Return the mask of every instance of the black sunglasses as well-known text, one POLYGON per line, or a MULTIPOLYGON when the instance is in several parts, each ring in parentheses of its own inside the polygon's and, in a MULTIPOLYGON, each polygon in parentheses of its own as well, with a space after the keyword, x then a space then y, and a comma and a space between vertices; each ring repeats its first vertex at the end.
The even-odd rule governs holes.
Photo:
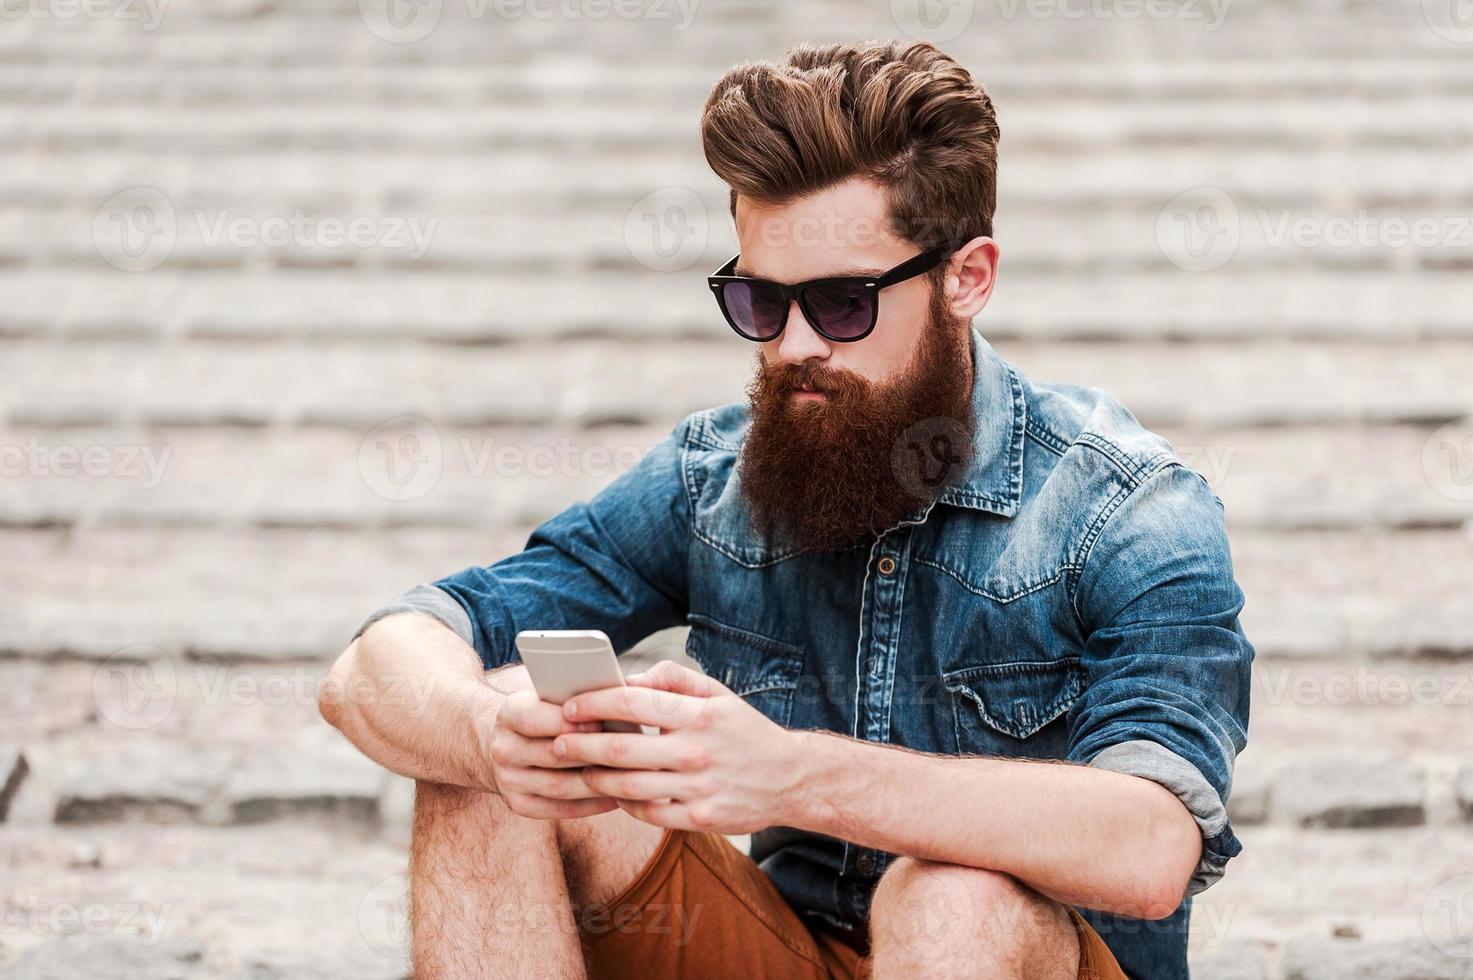
POLYGON ((805 318, 818 334, 833 342, 855 342, 871 334, 878 319, 879 291, 926 273, 965 242, 960 240, 939 244, 877 276, 850 276, 815 279, 792 285, 731 274, 740 256, 740 252, 707 279, 726 320, 742 338, 762 343, 777 338, 785 328, 792 301, 796 300, 805 318))

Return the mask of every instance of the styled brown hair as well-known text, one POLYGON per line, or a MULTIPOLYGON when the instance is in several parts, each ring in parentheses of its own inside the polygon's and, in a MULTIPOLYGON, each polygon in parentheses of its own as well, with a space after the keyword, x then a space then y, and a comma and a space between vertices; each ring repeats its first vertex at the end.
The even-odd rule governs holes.
POLYGON ((765 204, 783 204, 855 177, 868 178, 886 189, 893 232, 924 248, 951 239, 991 235, 995 209, 998 126, 991 100, 966 69, 930 43, 867 42, 821 45, 801 44, 788 51, 786 64, 750 63, 733 67, 719 80, 708 97, 701 122, 705 159, 730 189, 733 214, 738 194, 765 204))

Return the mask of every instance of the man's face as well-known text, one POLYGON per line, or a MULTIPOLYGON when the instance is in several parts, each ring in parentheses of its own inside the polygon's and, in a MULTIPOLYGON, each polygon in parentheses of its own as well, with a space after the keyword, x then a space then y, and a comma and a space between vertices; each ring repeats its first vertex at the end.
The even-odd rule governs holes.
MULTIPOLYGON (((739 197, 734 215, 742 254, 734 274, 790 283, 831 276, 880 274, 919 253, 917 245, 893 235, 887 226, 888 208, 882 191, 871 182, 855 179, 792 203, 765 207, 739 197)), ((882 291, 878 321, 871 335, 858 342, 833 343, 813 330, 795 303, 790 309, 786 326, 777 339, 761 344, 761 361, 768 366, 811 362, 820 367, 845 370, 869 382, 886 382, 908 364, 925 323, 930 296, 927 276, 920 276, 882 291)))
MULTIPOLYGON (((760 532, 784 535, 803 548, 840 549, 892 525, 939 493, 964 471, 971 451, 971 370, 968 322, 989 294, 997 249, 988 239, 977 239, 950 260, 941 290, 924 275, 882 290, 876 328, 860 342, 834 343, 817 334, 793 303, 782 335, 761 345, 751 388, 751 423, 742 457, 743 493, 760 532), (937 433, 949 438, 944 478, 924 467, 937 433)), ((888 233, 883 193, 868 182, 854 181, 781 207, 760 207, 738 200, 736 219, 743 252, 735 273, 789 283, 830 276, 879 274, 915 256, 922 248, 888 233)))

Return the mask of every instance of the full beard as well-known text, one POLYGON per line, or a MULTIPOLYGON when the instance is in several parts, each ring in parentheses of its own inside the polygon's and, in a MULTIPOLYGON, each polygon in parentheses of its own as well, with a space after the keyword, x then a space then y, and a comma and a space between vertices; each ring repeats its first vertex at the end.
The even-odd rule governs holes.
POLYGON ((971 371, 969 335, 965 322, 950 314, 934 292, 926 326, 908 367, 893 379, 877 385, 851 372, 811 363, 767 366, 760 359, 748 388, 751 422, 740 459, 741 488, 755 527, 765 538, 780 538, 804 550, 832 551, 846 548, 893 527, 934 500, 965 473, 972 452, 971 371), (804 387, 828 395, 825 400, 791 398, 804 387))

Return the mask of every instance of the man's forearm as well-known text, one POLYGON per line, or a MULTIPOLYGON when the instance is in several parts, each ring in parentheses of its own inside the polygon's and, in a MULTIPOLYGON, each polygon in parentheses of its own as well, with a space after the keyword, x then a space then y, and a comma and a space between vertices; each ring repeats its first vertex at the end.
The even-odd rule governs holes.
POLYGON ((319 690, 319 705, 324 718, 340 730, 359 750, 390 770, 412 778, 485 790, 495 789, 486 748, 495 716, 505 696, 488 682, 477 655, 456 634, 432 618, 416 615, 395 615, 372 624, 341 656, 319 690))
POLYGON ((888 852, 1010 873, 1056 901, 1142 918, 1159 918, 1177 908, 1200 856, 1201 838, 1196 823, 1183 804, 1168 790, 1145 779, 1086 766, 988 758, 955 758, 923 754, 819 732, 798 732, 795 756, 806 769, 805 789, 792 817, 794 825, 888 852))

